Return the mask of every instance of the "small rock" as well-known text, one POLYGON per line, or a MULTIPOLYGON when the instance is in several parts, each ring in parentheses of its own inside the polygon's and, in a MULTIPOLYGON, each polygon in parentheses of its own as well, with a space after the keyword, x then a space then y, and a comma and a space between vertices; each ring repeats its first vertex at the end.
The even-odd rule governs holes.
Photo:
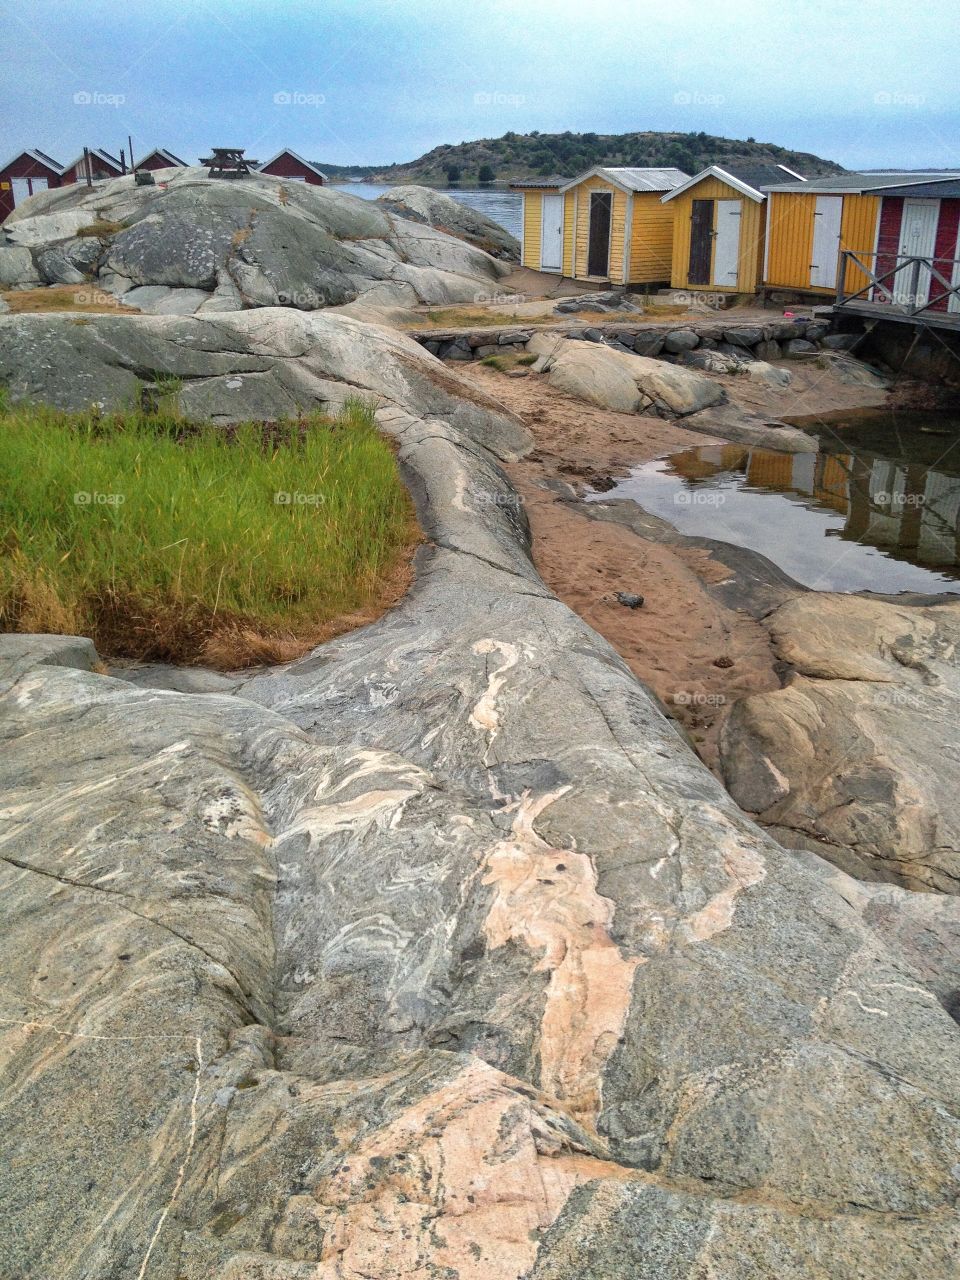
POLYGON ((603 335, 601 331, 594 327, 587 327, 583 332, 581 336, 585 340, 592 342, 599 343, 603 341, 603 335))
POLYGON ((626 593, 617 591, 615 594, 617 601, 622 605, 633 610, 641 607, 644 603, 644 597, 638 594, 626 593))
POLYGON ((863 335, 842 333, 838 334, 828 334, 821 339, 821 346, 828 350, 850 351, 859 343, 863 335))
POLYGON ((783 358, 798 358, 810 355, 815 355, 818 349, 815 344, 799 337, 787 341, 783 347, 783 358))
POLYGON ((530 371, 528 368, 518 368, 506 371, 506 376, 514 378, 524 378, 528 376, 530 371))

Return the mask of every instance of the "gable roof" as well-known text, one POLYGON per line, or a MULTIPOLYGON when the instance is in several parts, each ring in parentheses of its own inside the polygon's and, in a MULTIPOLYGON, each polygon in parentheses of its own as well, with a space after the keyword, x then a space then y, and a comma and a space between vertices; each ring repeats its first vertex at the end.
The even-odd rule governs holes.
POLYGON ((785 175, 793 180, 791 186, 806 182, 805 178, 784 166, 772 163, 760 163, 727 166, 711 165, 660 198, 665 203, 696 185, 707 177, 714 177, 756 202, 761 203, 765 198, 765 191, 771 182, 784 182, 785 175))
MULTIPOLYGON (((811 179, 803 188, 810 193, 841 193, 859 194, 883 191, 888 188, 925 185, 940 182, 948 182, 960 178, 960 172, 954 171, 892 171, 884 173, 848 173, 822 178, 811 179)), ((767 186, 766 191, 787 192, 797 190, 799 183, 786 183, 767 186)))
POLYGON ((561 185, 560 190, 566 191, 594 176, 600 177, 628 193, 669 191, 687 180, 689 175, 676 168, 647 168, 595 166, 574 178, 568 180, 561 185))
POLYGON ((23 156, 28 156, 44 166, 49 168, 59 175, 64 172, 64 167, 40 150, 27 148, 18 153, 1 168, 5 169, 8 168, 23 156))
POLYGON ((138 165, 141 165, 155 156, 168 160, 171 166, 188 167, 186 162, 182 160, 166 149, 161 147, 156 147, 139 160, 138 165))
POLYGON ((284 155, 290 156, 308 168, 322 179, 326 180, 326 174, 322 172, 316 164, 308 161, 289 148, 284 147, 268 160, 258 165, 257 168, 261 171, 284 155))
MULTIPOLYGON (((116 170, 118 175, 121 173, 122 166, 119 160, 102 149, 98 148, 89 148, 88 153, 91 159, 97 158, 116 170)), ((83 164, 85 156, 82 152, 78 157, 65 167, 65 171, 69 169, 73 169, 83 164)))

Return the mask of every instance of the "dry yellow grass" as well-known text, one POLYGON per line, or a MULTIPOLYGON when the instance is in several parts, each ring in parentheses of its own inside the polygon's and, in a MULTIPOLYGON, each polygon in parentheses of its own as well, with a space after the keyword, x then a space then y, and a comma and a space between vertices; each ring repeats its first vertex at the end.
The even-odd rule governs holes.
POLYGON ((121 305, 115 296, 92 283, 76 285, 57 285, 25 290, 8 290, 0 294, 13 314, 28 314, 66 311, 90 314, 139 314, 138 309, 121 305))

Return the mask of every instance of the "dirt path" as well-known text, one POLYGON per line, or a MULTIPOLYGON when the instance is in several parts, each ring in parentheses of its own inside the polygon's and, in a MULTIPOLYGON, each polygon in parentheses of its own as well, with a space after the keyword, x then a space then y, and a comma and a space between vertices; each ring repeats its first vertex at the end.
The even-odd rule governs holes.
MULTIPOLYGON (((714 442, 711 438, 668 421, 602 410, 557 391, 536 375, 513 377, 476 363, 457 366, 457 373, 494 396, 522 418, 536 439, 536 451, 507 469, 525 502, 534 538, 533 556, 542 578, 559 597, 609 641, 691 737, 707 766, 717 770, 717 740, 728 708, 743 695, 780 686, 766 628, 745 610, 728 608, 709 593, 708 586, 735 576, 717 553, 652 541, 623 526, 596 519, 570 500, 572 493, 603 486, 604 479, 671 451, 714 442), (644 595, 644 606, 632 610, 615 599, 617 591, 644 595)), ((882 399, 875 391, 846 386, 816 368, 797 369, 790 391, 772 391, 735 378, 724 379, 730 397, 753 411, 768 411, 773 415, 822 413, 882 399)))

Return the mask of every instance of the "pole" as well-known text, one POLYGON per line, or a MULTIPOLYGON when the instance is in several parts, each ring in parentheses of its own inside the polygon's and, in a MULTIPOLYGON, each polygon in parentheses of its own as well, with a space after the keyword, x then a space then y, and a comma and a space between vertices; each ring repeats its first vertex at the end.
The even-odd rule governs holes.
POLYGON ((86 178, 86 184, 88 187, 92 186, 92 182, 91 165, 88 146, 84 146, 83 150, 84 160, 84 167, 86 178))
POLYGON ((132 135, 128 135, 128 150, 131 172, 135 172, 134 156, 132 144, 132 135))

